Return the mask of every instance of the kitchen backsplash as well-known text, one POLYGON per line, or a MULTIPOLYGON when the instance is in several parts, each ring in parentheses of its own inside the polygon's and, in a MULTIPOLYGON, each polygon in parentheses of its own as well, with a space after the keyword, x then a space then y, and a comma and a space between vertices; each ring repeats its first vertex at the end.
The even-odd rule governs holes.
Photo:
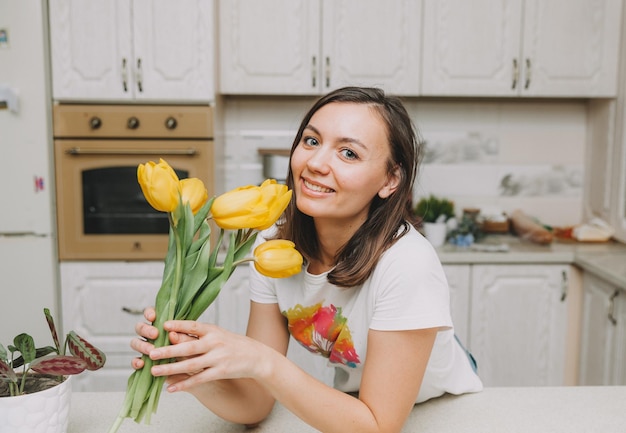
MULTIPOLYGON (((454 200, 458 214, 465 207, 488 207, 510 212, 518 208, 548 224, 567 225, 580 223, 582 218, 583 189, 587 107, 585 101, 486 101, 406 100, 405 103, 426 145, 418 181, 415 188, 415 198, 433 194, 454 200)), ((302 118, 314 98, 256 98, 232 97, 225 99, 225 188, 230 189, 245 183, 258 183, 263 180, 262 159, 256 151, 260 148, 289 148, 302 118)))

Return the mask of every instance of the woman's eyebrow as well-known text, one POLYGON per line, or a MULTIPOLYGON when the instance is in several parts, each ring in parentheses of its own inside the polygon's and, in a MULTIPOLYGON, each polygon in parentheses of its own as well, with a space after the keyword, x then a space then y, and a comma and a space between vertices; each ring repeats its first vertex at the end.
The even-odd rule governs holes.
MULTIPOLYGON (((361 141, 355 138, 349 137, 343 137, 339 138, 338 142, 343 143, 349 143, 354 144, 364 149, 367 149, 367 146, 361 141)), ((314 126, 310 124, 309 124, 303 129, 306 130, 310 130, 314 133, 321 136, 321 134, 318 129, 314 126)))
POLYGON ((319 130, 312 125, 311 124, 307 124, 304 129, 305 130, 309 129, 310 130, 314 132, 315 134, 320 135, 320 134, 319 130))

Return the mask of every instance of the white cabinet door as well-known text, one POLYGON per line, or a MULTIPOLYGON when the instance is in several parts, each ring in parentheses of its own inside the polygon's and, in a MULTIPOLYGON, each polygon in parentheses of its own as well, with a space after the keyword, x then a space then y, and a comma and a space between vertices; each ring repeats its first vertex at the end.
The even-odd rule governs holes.
POLYGON ((117 0, 106 2, 95 0, 50 0, 49 8, 53 98, 60 101, 132 101, 136 100, 208 102, 214 99, 213 68, 214 61, 213 0, 181 0, 174 2, 153 2, 149 0, 117 0))
POLYGON ((525 0, 523 40, 523 65, 524 71, 523 84, 520 89, 523 94, 529 96, 568 96, 611 97, 617 94, 617 78, 621 21, 621 0, 590 1, 586 0, 561 0, 557 1, 533 0, 525 0))
POLYGON ((146 100, 166 100, 209 101, 214 99, 214 90, 213 75, 214 65, 213 2, 208 0, 180 0, 169 2, 155 2, 151 0, 133 0, 133 30, 134 52, 132 69, 135 73, 133 85, 135 98, 146 100))
POLYGON ((518 83, 520 45, 522 0, 503 1, 481 0, 469 1, 459 0, 424 0, 422 95, 506 96, 517 95, 518 83))
POLYGON ((327 0, 323 2, 321 75, 323 92, 348 85, 371 86, 383 88, 388 93, 415 96, 419 95, 421 47, 421 1, 409 0, 378 1, 348 0, 327 0))
POLYGON ((319 92, 320 8, 320 0, 221 0, 219 6, 220 75, 219 84, 220 93, 227 94, 314 94, 319 92))
POLYGON ((444 269, 450 290, 450 295, 451 313, 456 335, 467 349, 471 349, 471 341, 469 340, 470 312, 470 305, 471 265, 444 265, 444 269))
POLYGON ((582 344, 580 358, 580 385, 587 386, 614 385, 626 385, 626 366, 624 362, 626 358, 626 293, 608 282, 586 272, 583 277, 584 294, 582 344))
POLYGON ((472 269, 472 296, 470 338, 472 351, 478 362, 479 372, 485 386, 558 386, 564 383, 567 322, 567 299, 562 300, 567 290, 567 277, 569 269, 568 265, 474 265, 472 269))
POLYGON ((124 0, 113 0, 109 1, 87 0, 76 1, 66 0, 49 0, 49 11, 53 98, 60 100, 88 100, 92 99, 115 100, 123 100, 132 98, 130 79, 130 63, 132 59, 131 24, 131 3, 124 0))
POLYGON ((220 4, 220 92, 226 94, 275 94, 308 95, 320 94, 345 85, 361 85, 381 87, 391 93, 416 96, 419 92, 420 58, 421 54, 420 21, 421 1, 395 0, 391 2, 344 0, 222 0, 220 4))
MULTIPOLYGON (((143 309, 154 304, 162 280, 163 262, 63 262, 61 266, 63 332, 74 331, 105 352, 107 359, 104 368, 95 372, 88 372, 77 376, 72 388, 78 391, 124 391, 132 370, 130 362, 138 354, 130 348, 130 340, 135 337, 134 328, 136 322, 143 320, 143 309)), ((213 304, 202 316, 201 321, 215 322, 215 308, 213 304)))
POLYGON ((530 0, 494 1, 482 0, 470 2, 459 0, 424 0, 424 49, 422 94, 427 95, 581 97, 609 97, 617 95, 618 52, 620 40, 621 2, 617 0, 560 0, 550 1, 530 0))
POLYGON ((216 314, 215 323, 221 327, 228 330, 242 335, 246 334, 248 320, 250 308, 249 275, 249 265, 245 264, 236 267, 233 273, 221 290, 215 302, 216 306, 216 314))

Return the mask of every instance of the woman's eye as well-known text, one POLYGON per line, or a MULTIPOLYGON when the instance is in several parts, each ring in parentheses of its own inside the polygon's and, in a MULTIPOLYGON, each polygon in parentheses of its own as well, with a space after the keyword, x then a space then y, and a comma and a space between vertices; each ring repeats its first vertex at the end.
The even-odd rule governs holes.
POLYGON ((341 153, 345 159, 353 160, 358 159, 358 155, 356 153, 349 149, 343 149, 342 148, 341 153))
POLYGON ((310 146, 315 146, 319 145, 319 143, 316 138, 310 137, 305 137, 303 141, 304 141, 304 143, 310 146))

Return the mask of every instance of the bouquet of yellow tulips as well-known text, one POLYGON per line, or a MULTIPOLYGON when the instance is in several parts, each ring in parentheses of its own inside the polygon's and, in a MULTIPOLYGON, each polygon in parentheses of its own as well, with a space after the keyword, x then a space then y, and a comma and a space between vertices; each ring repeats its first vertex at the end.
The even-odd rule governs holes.
MULTIPOLYGON (((237 188, 218 197, 209 199, 207 191, 201 180, 194 178, 180 180, 173 169, 162 158, 159 163, 150 161, 137 167, 138 180, 144 195, 149 204, 158 211, 167 212, 170 224, 169 243, 161 286, 156 297, 156 319, 153 325, 159 329, 159 337, 152 343, 158 348, 169 344, 168 335, 163 329, 164 322, 170 320, 196 320, 213 302, 237 265, 252 260, 256 269, 262 274, 277 278, 287 277, 300 272, 303 257, 296 251, 294 243, 284 240, 273 240, 265 242, 255 249, 252 259, 247 257, 258 231, 268 228, 276 222, 290 201, 292 193, 286 186, 268 179, 260 186, 249 186, 237 188), (218 254, 227 230, 231 230, 228 246, 222 262, 218 264, 218 254), (211 218, 221 230, 215 246, 211 249, 211 218)), ((152 376, 150 367, 161 361, 154 361, 144 355, 144 367, 133 372, 129 379, 123 407, 109 432, 116 432, 125 418, 132 418, 137 422, 149 423, 151 414, 155 413, 165 378, 152 376)))

